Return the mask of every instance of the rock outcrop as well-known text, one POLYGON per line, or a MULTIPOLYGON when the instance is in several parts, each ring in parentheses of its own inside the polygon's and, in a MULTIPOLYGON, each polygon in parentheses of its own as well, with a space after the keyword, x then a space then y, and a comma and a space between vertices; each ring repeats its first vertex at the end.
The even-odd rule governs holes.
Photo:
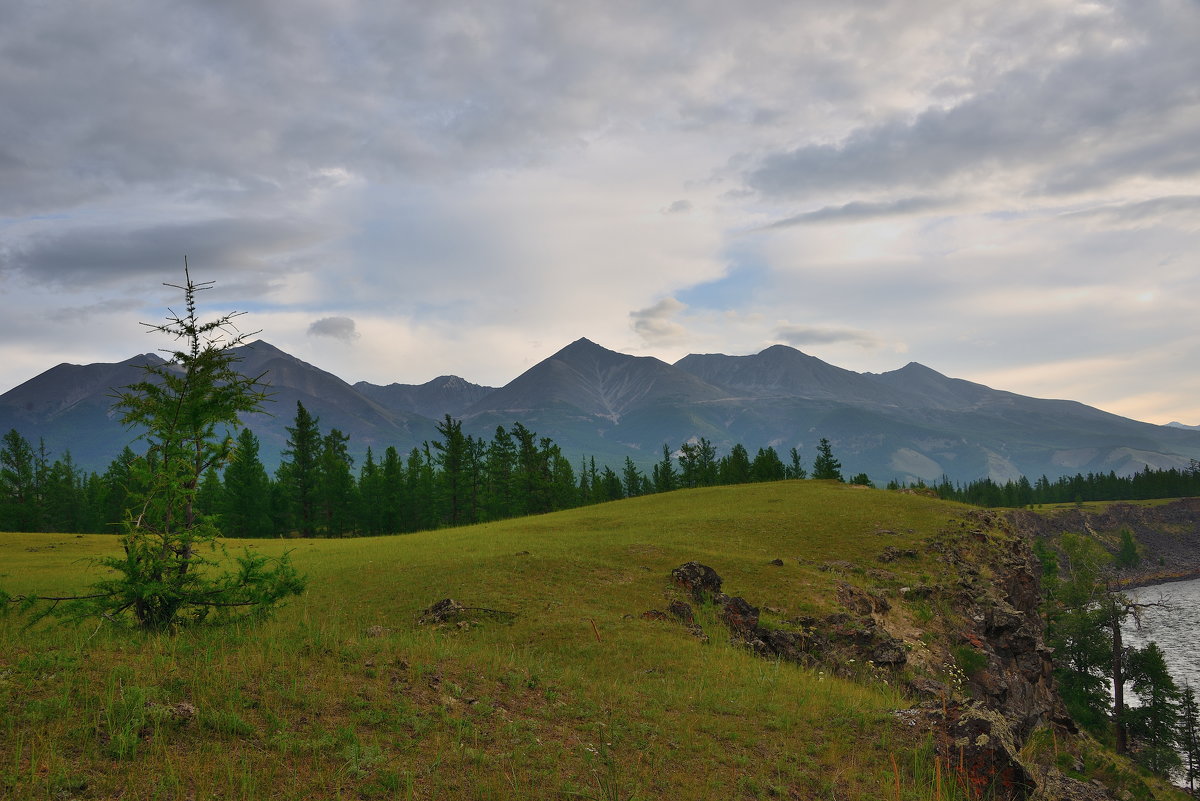
POLYGON ((924 703, 934 731, 940 735, 942 749, 977 794, 989 793, 996 799, 1109 799, 1104 790, 1066 778, 1055 767, 1028 763, 1021 752, 1029 736, 1041 725, 1056 727, 1064 736, 1075 730, 1056 690, 1050 649, 1045 646, 1043 621, 1040 615, 1040 568, 1027 538, 1009 515, 979 510, 966 515, 957 537, 930 544, 932 549, 958 575, 951 602, 963 621, 959 647, 977 655, 977 665, 970 675, 962 675, 958 694, 924 703))
MULTIPOLYGON (((1074 730, 1055 688, 1050 650, 1044 645, 1044 628, 1040 613, 1040 566, 1013 519, 995 512, 972 512, 953 530, 929 540, 927 552, 945 567, 941 584, 894 590, 890 601, 886 593, 837 580, 836 597, 845 612, 782 621, 783 627, 763 627, 759 609, 744 598, 724 594, 720 576, 710 567, 692 561, 672 571, 671 578, 696 603, 712 603, 732 639, 760 655, 839 672, 853 663, 871 662, 878 669, 893 671, 907 664, 910 645, 889 633, 887 623, 894 603, 938 598, 953 610, 956 642, 946 643, 940 659, 950 667, 954 685, 920 674, 907 683, 918 704, 906 719, 933 734, 941 760, 975 795, 1005 801, 1032 799, 1084 799, 1094 801, 1108 797, 1102 789, 1066 778, 1055 767, 1028 763, 1021 749, 1039 726, 1054 726, 1065 735, 1074 730), (970 676, 955 666, 955 653, 969 655, 970 676)), ((673 618, 688 625, 698 625, 671 605, 673 618)))
MULTIPOLYGON (((837 670, 855 662, 868 662, 887 667, 903 665, 907 659, 907 651, 903 643, 892 636, 871 617, 872 613, 888 609, 888 603, 880 594, 863 591, 844 583, 839 583, 839 600, 855 614, 837 613, 821 618, 805 617, 782 621, 787 628, 770 628, 760 625, 760 609, 741 597, 728 595, 721 591, 723 581, 713 568, 696 562, 690 562, 672 571, 671 579, 697 603, 711 603, 716 607, 719 618, 728 630, 732 640, 763 656, 770 656, 803 665, 823 663, 837 670)), ((674 601, 669 608, 684 625, 698 628, 686 604, 674 601), (677 612, 677 606, 687 607, 687 617, 677 612)), ((650 619, 668 619, 666 614, 652 610, 641 616, 650 619)))
POLYGON ((1200 577, 1200 498, 1186 498, 1159 505, 1138 505, 1127 503, 1113 503, 1101 509, 1079 508, 1054 509, 1043 512, 1017 510, 1006 513, 1015 528, 1031 536, 1049 538, 1065 532, 1091 535, 1115 553, 1119 543, 1119 531, 1126 527, 1135 536, 1142 559, 1139 564, 1121 569, 1122 579, 1130 584, 1145 584, 1200 577))

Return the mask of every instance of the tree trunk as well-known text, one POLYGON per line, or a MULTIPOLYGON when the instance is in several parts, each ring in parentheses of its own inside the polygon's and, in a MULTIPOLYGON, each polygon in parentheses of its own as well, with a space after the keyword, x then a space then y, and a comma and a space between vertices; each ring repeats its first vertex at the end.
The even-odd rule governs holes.
POLYGON ((1110 618, 1112 638, 1113 711, 1115 742, 1115 749, 1118 754, 1126 754, 1128 750, 1127 733, 1125 718, 1124 687, 1125 679, 1123 669, 1123 649, 1122 634, 1120 626, 1120 616, 1114 613, 1110 618))

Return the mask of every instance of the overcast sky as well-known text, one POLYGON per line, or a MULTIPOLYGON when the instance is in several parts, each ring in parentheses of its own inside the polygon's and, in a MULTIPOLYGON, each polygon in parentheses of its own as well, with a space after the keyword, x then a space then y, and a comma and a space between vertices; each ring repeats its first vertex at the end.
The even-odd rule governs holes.
POLYGON ((781 342, 851 370, 879 372, 917 361, 947 374, 1030 395, 1070 398, 1145 421, 1200 423, 1200 0, 955 0, 813 0, 788 2, 288 0, 85 0, 81 2, 4 1, 0 13, 0 392, 60 362, 118 361, 163 346, 137 324, 160 321, 187 254, 194 278, 218 282, 202 300, 207 311, 246 310, 245 323, 268 341, 350 381, 420 383, 446 373, 497 386, 584 335, 613 350, 674 361, 690 352, 752 353, 781 342))

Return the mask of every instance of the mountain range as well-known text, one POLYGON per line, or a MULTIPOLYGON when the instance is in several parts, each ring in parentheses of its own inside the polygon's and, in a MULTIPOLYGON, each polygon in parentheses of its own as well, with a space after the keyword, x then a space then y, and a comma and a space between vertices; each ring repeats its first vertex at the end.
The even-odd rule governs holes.
MULTIPOLYGON (((944 475, 961 482, 989 476, 997 480, 1094 472, 1128 474, 1144 468, 1186 467, 1200 456, 1200 429, 1178 425, 1159 426, 1124 418, 1073 401, 1038 399, 948 377, 917 363, 880 374, 852 372, 780 344, 753 355, 691 354, 673 364, 651 357, 631 357, 580 338, 498 389, 446 375, 420 385, 351 383, 260 340, 235 349, 245 375, 263 375, 272 397, 267 410, 243 419, 261 440, 263 461, 271 468, 279 462, 299 400, 318 419, 323 433, 335 427, 349 436, 351 453, 360 461, 369 446, 378 455, 391 444, 403 453, 437 437, 436 424, 447 414, 463 421, 464 432, 490 439, 497 427, 520 423, 557 443, 575 462, 587 456, 618 469, 627 456, 644 468, 661 458, 664 443, 674 450, 691 438, 707 437, 722 454, 738 442, 754 453, 759 447, 774 446, 784 460, 794 446, 810 464, 819 438, 828 438, 847 475, 865 472, 877 482, 935 480, 944 475)), ((69 450, 77 466, 101 471, 138 433, 126 430, 111 412, 112 391, 140 379, 142 365, 162 362, 155 354, 143 354, 115 364, 59 365, 0 395, 0 432, 15 428, 33 443, 43 440, 52 457, 69 450)))

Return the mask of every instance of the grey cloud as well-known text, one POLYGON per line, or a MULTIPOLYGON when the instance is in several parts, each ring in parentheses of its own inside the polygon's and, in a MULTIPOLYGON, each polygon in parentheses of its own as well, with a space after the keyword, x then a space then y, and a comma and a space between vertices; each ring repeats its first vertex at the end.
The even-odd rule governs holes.
POLYGON ((118 285, 160 275, 182 267, 184 256, 205 275, 230 274, 240 270, 267 270, 266 257, 279 252, 304 248, 322 240, 320 227, 272 219, 216 219, 194 223, 176 223, 140 228, 113 227, 68 229, 63 233, 43 233, 8 247, 0 256, 0 272, 20 272, 29 282, 77 288, 118 285))
POLYGON ((845 343, 867 348, 876 348, 883 344, 879 338, 867 332, 854 330, 828 327, 815 327, 796 325, 778 327, 774 333, 774 338, 792 346, 800 347, 806 345, 845 343))
POLYGON ((1178 195, 1154 198, 1149 200, 1109 205, 1072 212, 1062 215, 1066 218, 1079 218, 1100 220, 1109 225, 1136 225, 1148 222, 1158 222, 1178 216, 1194 223, 1200 215, 1200 195, 1178 195))
POLYGON ((684 214, 689 212, 693 209, 693 205, 691 201, 686 199, 681 199, 673 202, 664 210, 664 214, 684 214))
POLYGON ((977 180, 994 175, 1025 180, 1035 192, 1072 192, 1106 185, 1127 175, 1188 176, 1200 171, 1200 160, 1185 142, 1200 139, 1200 94, 1193 79, 1200 64, 1194 44, 1200 25, 1197 17, 1167 3, 1117 3, 1107 24, 1078 22, 1080 30, 1060 30, 1055 36, 1074 54, 1043 63, 1034 56, 989 82, 981 82, 974 91, 952 107, 932 107, 885 122, 859 126, 836 143, 804 144, 788 151, 771 153, 745 175, 748 186, 769 197, 789 197, 829 191, 862 190, 942 185, 953 179, 977 180))
MULTIPOLYGON (((112 7, 17 3, 0 27, 0 213, 13 214, 88 202, 151 185, 191 197, 295 199, 309 191, 312 176, 329 167, 391 180, 467 173, 481 167, 524 165, 561 150, 584 150, 590 131, 665 127, 688 131, 776 129, 796 121, 796 97, 841 119, 859 119, 855 131, 835 144, 806 144, 766 157, 746 180, 765 194, 789 195, 815 188, 891 186, 895 182, 933 182, 968 171, 1055 156, 1062 169, 1041 176, 1048 191, 1134 168, 1166 175, 1196 168, 1180 156, 1195 137, 1195 120, 1165 126, 1166 115, 1196 101, 1196 24, 1168 3, 1114 3, 1110 22, 1075 23, 1079 30, 1056 30, 1023 5, 983 15, 1009 23, 965 67, 948 101, 959 104, 881 123, 853 110, 879 78, 876 63, 903 53, 903 33, 956 24, 933 3, 756 3, 754 16, 712 4, 700 15, 640 4, 564 8, 532 1, 519 14, 502 4, 345 4, 320 0, 193 3, 167 10, 138 0, 112 7), (1030 43, 1016 53, 1054 53, 1058 45, 1077 46, 1080 54, 1057 65, 1004 50, 1005 38, 1030 43), (781 50, 780 31, 795 31, 804 46, 781 50), (1115 31, 1134 43, 1124 53, 1112 48, 1115 31), (713 53, 735 56, 715 70, 713 53)), ((973 32, 951 27, 946 37, 973 32)))
POLYGON ((357 330, 355 321, 351 318, 342 316, 333 316, 319 319, 310 324, 308 331, 309 336, 318 336, 336 339, 346 343, 351 343, 362 337, 357 330))
POLYGON ((463 173, 480 166, 517 165, 538 160, 549 150, 581 147, 580 132, 605 124, 615 115, 652 116, 706 58, 701 42, 721 35, 717 22, 613 7, 563 9, 533 2, 524 14, 500 4, 478 4, 471 8, 425 3, 245 2, 195 3, 169 9, 136 1, 116 6, 82 8, 18 3, 0 27, 0 139, 7 151, 0 159, 0 214, 84 202, 132 187, 178 185, 186 191, 220 190, 230 194, 300 188, 309 174, 331 166, 383 177, 463 173))
POLYGON ((844 52, 910 11, 872 3, 868 13, 839 15, 852 31, 836 46, 813 30, 839 2, 756 2, 754 12, 708 3, 702 13, 686 13, 673 4, 563 4, 534 0, 515 9, 503 3, 462 4, 256 0, 174 4, 135 1, 105 6, 17 3, 5 6, 0 48, 0 215, 93 202, 148 187, 168 187, 184 196, 295 199, 319 170, 338 167, 379 181, 438 178, 541 162, 556 153, 584 151, 592 132, 678 129, 705 132, 778 127, 792 116, 798 91, 818 93, 823 107, 862 94, 861 66, 844 52), (802 32, 803 48, 784 31, 802 32), (787 99, 774 87, 788 85, 787 99))
POLYGON ((674 298, 668 297, 650 307, 630 313, 632 329, 649 345, 668 345, 683 341, 687 334, 687 329, 674 318, 688 307, 674 298))
POLYGON ((121 314, 131 314, 143 307, 144 303, 141 299, 125 297, 119 297, 106 300, 102 302, 55 309, 49 313, 50 317, 60 322, 88 322, 95 319, 121 314))
POLYGON ((948 205, 948 200, 932 197, 912 197, 893 201, 879 202, 857 201, 838 206, 828 206, 812 211, 785 218, 764 226, 759 230, 764 230, 829 222, 855 222, 885 217, 908 215, 938 209, 948 205))

